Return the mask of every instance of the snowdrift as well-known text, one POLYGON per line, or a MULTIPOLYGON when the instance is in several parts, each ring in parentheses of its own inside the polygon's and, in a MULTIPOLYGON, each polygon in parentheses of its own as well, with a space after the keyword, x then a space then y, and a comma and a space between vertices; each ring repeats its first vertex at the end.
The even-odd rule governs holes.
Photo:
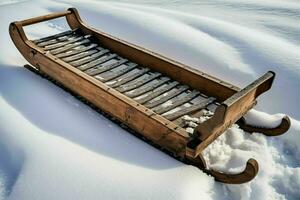
MULTIPOLYGON (((63 1, 47 1, 43 2, 31 1, 8 1, 0 4, 1 27, 8 27, 10 22, 61 10, 74 6, 79 9, 83 18, 100 29, 136 44, 188 64, 238 85, 244 85, 255 76, 270 67, 279 75, 272 93, 261 99, 257 109, 273 114, 281 110, 293 117, 291 130, 283 137, 270 139, 255 133, 250 136, 235 125, 205 150, 205 156, 211 167, 228 171, 238 171, 249 156, 256 158, 261 164, 260 172, 254 181, 240 186, 221 185, 197 169, 183 164, 172 159, 127 133, 52 84, 31 74, 21 67, 25 62, 14 47, 5 28, 0 33, 1 43, 7 48, 0 53, 0 199, 182 199, 268 199, 298 199, 300 183, 299 139, 300 125, 299 119, 300 115, 297 103, 300 99, 300 93, 294 90, 300 82, 299 69, 299 28, 298 24, 300 7, 298 2, 251 1, 243 2, 232 1, 222 2, 192 2, 188 5, 184 2, 173 2, 162 1, 150 3, 114 3, 90 1, 68 3, 63 1), (122 149, 115 148, 122 145, 122 149)), ((37 28, 25 30, 34 38, 64 30, 65 25, 58 20, 38 26, 39 33, 33 31, 37 28)), ((277 116, 255 111, 249 117, 262 123, 271 125, 276 122, 277 116)))

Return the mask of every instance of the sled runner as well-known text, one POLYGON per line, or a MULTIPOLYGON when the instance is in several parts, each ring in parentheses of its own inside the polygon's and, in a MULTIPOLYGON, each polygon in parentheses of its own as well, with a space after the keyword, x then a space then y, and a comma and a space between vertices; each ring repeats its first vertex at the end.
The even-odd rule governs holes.
POLYGON ((282 134, 288 130, 290 126, 289 118, 285 116, 279 126, 271 128, 249 126, 242 116, 255 105, 258 96, 271 88, 276 73, 270 71, 265 74, 243 89, 237 87, 209 75, 165 57, 119 39, 85 25, 82 21, 76 9, 71 8, 64 12, 56 13, 11 23, 9 29, 12 40, 18 49, 31 65, 26 65, 26 68, 30 68, 48 76, 57 81, 65 87, 82 97, 113 117, 122 122, 150 141, 172 153, 183 162, 194 165, 211 175, 217 180, 225 183, 236 184, 247 182, 254 178, 258 171, 258 163, 253 159, 249 159, 244 170, 237 174, 230 174, 208 169, 201 154, 204 149, 234 123, 238 123, 241 128, 249 132, 259 132, 269 136, 274 136, 282 134), (35 40, 28 40, 22 27, 65 16, 71 30, 35 40), (193 122, 193 131, 188 131, 186 120, 187 116, 193 119, 204 116, 209 110, 210 116, 206 121, 193 122))

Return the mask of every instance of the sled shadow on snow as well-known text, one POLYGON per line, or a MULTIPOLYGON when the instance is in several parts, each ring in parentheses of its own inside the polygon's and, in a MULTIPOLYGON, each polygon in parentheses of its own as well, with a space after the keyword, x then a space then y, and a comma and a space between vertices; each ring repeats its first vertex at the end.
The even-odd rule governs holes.
POLYGON ((0 198, 2 197, 1 194, 5 196, 6 197, 8 197, 12 191, 13 187, 18 179, 20 173, 23 166, 24 160, 24 154, 16 147, 7 146, 7 145, 6 141, 0 141, 0 179, 1 177, 0 184, 2 181, 1 189, 3 193, 2 194, 0 190, 0 198))
POLYGON ((28 120, 42 130, 48 133, 57 135, 92 151, 127 163, 157 170, 161 170, 185 166, 183 164, 156 149, 128 133, 116 124, 100 114, 99 114, 86 105, 79 101, 68 93, 53 84, 47 80, 37 76, 23 67, 17 66, 2 65, 0 68, 0 93, 5 100, 13 107, 17 110, 28 120))

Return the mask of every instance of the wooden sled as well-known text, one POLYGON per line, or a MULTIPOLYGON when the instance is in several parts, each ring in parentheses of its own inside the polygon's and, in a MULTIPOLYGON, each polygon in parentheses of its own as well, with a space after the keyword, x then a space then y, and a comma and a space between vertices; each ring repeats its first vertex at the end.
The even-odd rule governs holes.
POLYGON ((243 115, 256 104, 256 98, 261 94, 270 89, 275 76, 274 72, 268 72, 243 89, 237 87, 209 75, 167 58, 94 29, 83 23, 76 9, 71 8, 66 11, 11 23, 9 29, 11 37, 16 47, 32 66, 27 65, 59 82, 65 87, 79 95, 109 114, 157 145, 171 152, 183 162, 194 165, 211 175, 217 180, 225 183, 236 184, 244 183, 254 178, 258 171, 258 163, 253 159, 249 159, 244 170, 237 174, 228 174, 209 169, 201 155, 202 151, 228 128, 237 121, 244 130, 251 132, 261 132, 267 135, 279 135, 288 130, 290 123, 288 117, 284 117, 280 126, 271 129, 252 127, 243 122, 243 115), (36 40, 29 40, 24 33, 23 26, 29 25, 65 16, 70 27, 69 31, 36 40), (188 133, 182 123, 182 116, 187 115, 194 117, 200 117, 205 109, 214 113, 212 117, 202 123, 199 123, 192 134, 188 133))

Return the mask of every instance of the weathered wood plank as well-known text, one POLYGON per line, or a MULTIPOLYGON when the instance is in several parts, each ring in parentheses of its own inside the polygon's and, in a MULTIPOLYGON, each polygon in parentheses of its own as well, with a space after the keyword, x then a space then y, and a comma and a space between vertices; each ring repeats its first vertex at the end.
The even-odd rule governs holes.
POLYGON ((85 37, 81 36, 74 35, 74 36, 69 38, 65 41, 58 41, 55 43, 50 45, 46 45, 42 48, 46 51, 53 50, 64 46, 69 44, 74 43, 83 39, 85 37))
POLYGON ((190 93, 183 97, 177 96, 170 100, 173 102, 169 105, 167 105, 161 104, 163 105, 159 105, 156 107, 151 109, 155 112, 159 114, 162 114, 174 108, 184 104, 196 97, 196 96, 200 94, 200 92, 195 90, 191 92, 190 93))
POLYGON ((143 104, 152 99, 172 89, 178 85, 179 83, 177 81, 173 81, 173 82, 166 84, 163 85, 157 88, 150 92, 148 92, 147 96, 146 94, 142 95, 139 97, 135 98, 136 101, 142 104, 143 104))
POLYGON ((160 79, 156 79, 144 85, 143 85, 140 87, 125 93, 126 96, 133 98, 143 94, 158 87, 163 84, 170 80, 170 78, 168 77, 161 77, 160 79))
POLYGON ((118 56, 117 54, 111 54, 103 56, 99 58, 98 58, 95 60, 86 64, 79 66, 78 69, 83 70, 81 71, 87 70, 93 67, 95 67, 95 66, 103 63, 109 61, 109 60, 114 58, 118 56))
POLYGON ((89 62, 91 62, 97 59, 105 54, 109 52, 109 50, 105 49, 102 50, 96 53, 78 60, 71 62, 70 63, 72 66, 77 67, 81 65, 85 64, 89 62))
POLYGON ((149 74, 148 76, 144 75, 134 80, 133 80, 126 84, 122 85, 115 89, 122 93, 129 91, 141 86, 142 85, 149 82, 150 81, 160 76, 161 76, 161 74, 156 72, 149 74))
POLYGON ((77 30, 69 30, 58 34, 57 34, 42 38, 35 40, 33 40, 34 43, 38 45, 39 44, 43 42, 49 41, 50 40, 59 38, 65 36, 72 34, 77 30))
POLYGON ((75 34, 72 34, 64 36, 54 39, 52 39, 48 41, 42 42, 36 45, 41 48, 42 48, 48 45, 50 45, 54 44, 58 42, 63 42, 68 40, 68 39, 73 37, 77 35, 75 34))
MULTIPOLYGON (((199 118, 204 115, 205 110, 206 111, 205 107, 204 109, 200 109, 194 112, 189 113, 189 117, 194 118, 199 118)), ((174 123, 178 125, 183 128, 187 126, 187 125, 183 119, 184 118, 180 117, 172 121, 174 123)))
POLYGON ((70 51, 66 52, 55 55, 56 57, 61 58, 67 57, 73 55, 89 50, 98 46, 98 45, 93 43, 87 46, 82 46, 84 45, 77 47, 75 48, 77 49, 73 49, 70 51))
POLYGON ((127 73, 123 75, 125 76, 119 77, 117 80, 113 81, 107 82, 105 83, 111 87, 115 88, 121 86, 122 84, 126 84, 127 82, 131 81, 136 78, 140 76, 141 76, 151 70, 147 68, 143 68, 134 73, 129 73, 131 74, 127 73))
POLYGON ((152 108, 163 103, 176 96, 177 95, 178 95, 187 90, 189 87, 185 85, 180 85, 179 88, 175 89, 172 90, 159 96, 160 97, 155 98, 144 104, 146 107, 151 108, 152 108))
POLYGON ((115 71, 110 71, 102 75, 102 74, 98 76, 94 77, 104 82, 106 82, 116 78, 132 70, 138 66, 137 64, 130 62, 125 65, 126 67, 123 68, 119 70, 115 71))
POLYGON ((107 71, 119 66, 127 62, 129 60, 122 58, 121 59, 113 63, 107 64, 108 65, 103 64, 94 68, 92 68, 84 72, 91 76, 94 76, 107 71))
POLYGON ((165 115, 162 116, 169 120, 174 120, 182 116, 187 115, 191 113, 204 108, 210 104, 217 99, 213 97, 209 97, 203 101, 190 106, 173 113, 165 115))
POLYGON ((76 42, 72 44, 67 45, 63 47, 56 49, 50 51, 50 53, 54 55, 62 53, 67 51, 78 46, 85 44, 90 43, 90 40, 86 39, 84 39, 78 42, 76 42))
POLYGON ((82 52, 78 54, 71 56, 63 58, 62 60, 66 62, 71 62, 85 57, 89 56, 98 52, 98 50, 94 49, 93 50, 89 50, 85 52, 82 52))

